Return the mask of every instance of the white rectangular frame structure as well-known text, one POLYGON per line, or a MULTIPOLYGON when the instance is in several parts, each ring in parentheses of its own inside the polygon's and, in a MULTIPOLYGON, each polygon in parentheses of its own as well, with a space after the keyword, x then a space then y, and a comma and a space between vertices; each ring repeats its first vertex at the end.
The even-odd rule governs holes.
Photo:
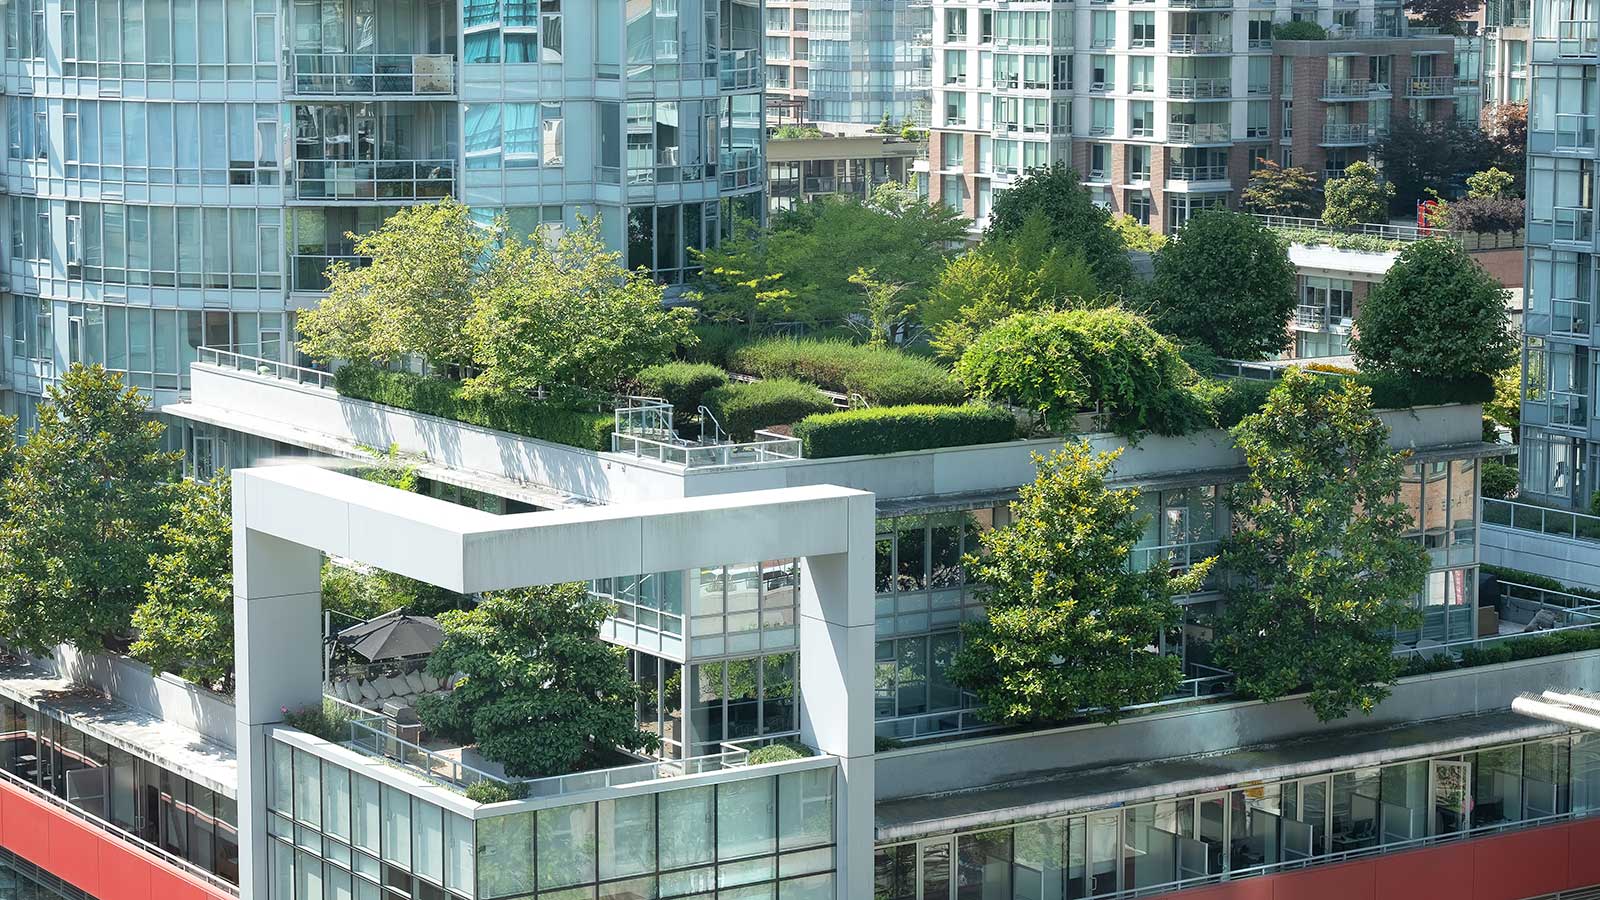
POLYGON ((289 711, 321 703, 320 574, 323 554, 333 554, 462 593, 610 577, 619 572, 673 571, 754 559, 801 557, 799 717, 803 742, 839 760, 835 834, 838 900, 869 895, 873 876, 873 609, 874 495, 835 486, 800 487, 612 507, 574 509, 500 516, 306 465, 290 465, 233 471, 233 540, 241 889, 243 897, 268 897, 266 810, 267 734, 289 711))

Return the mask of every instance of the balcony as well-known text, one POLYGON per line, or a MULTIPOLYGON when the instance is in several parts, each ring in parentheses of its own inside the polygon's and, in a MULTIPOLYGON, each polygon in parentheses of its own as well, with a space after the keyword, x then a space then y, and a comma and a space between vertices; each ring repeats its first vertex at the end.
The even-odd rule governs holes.
POLYGON ((1376 131, 1370 123, 1344 123, 1340 124, 1324 124, 1320 146, 1362 146, 1372 143, 1376 137, 1376 131))
POLYGON ((1352 326, 1352 319, 1348 317, 1331 315, 1325 306, 1301 304, 1297 307, 1293 323, 1295 328, 1302 330, 1331 332, 1348 334, 1352 326))
POLYGON ((1233 8, 1233 0, 1169 0, 1169 8, 1174 9, 1204 10, 1219 9, 1225 10, 1233 8))
POLYGON ((1228 181, 1228 168, 1226 164, 1219 165, 1172 165, 1167 168, 1167 177, 1169 182, 1228 181))
POLYGON ((1231 36, 1212 34, 1175 34, 1170 37, 1169 46, 1170 52, 1180 54, 1214 54, 1231 52, 1231 36))
POLYGON ((1568 113, 1555 113, 1554 149, 1558 151, 1580 151, 1591 152, 1595 149, 1596 137, 1596 117, 1590 114, 1568 113))
POLYGON ((1600 22, 1585 20, 1562 20, 1557 23, 1557 55, 1563 57, 1595 57, 1600 46, 1600 22))
POLYGON ((1168 93, 1174 99, 1229 99, 1231 95, 1231 80, 1227 78, 1181 78, 1169 78, 1168 93))
POLYGON ((1552 240, 1577 243, 1592 244, 1594 236, 1594 210, 1590 208, 1574 207, 1556 207, 1553 211, 1553 223, 1552 240))
POLYGON ((1438 98, 1442 99, 1453 98, 1455 94, 1456 80, 1452 74, 1445 76, 1431 76, 1413 77, 1407 80, 1407 97, 1417 99, 1438 98))
POLYGON ((1326 102, 1346 100, 1366 100, 1375 97, 1388 96, 1391 92, 1391 86, 1386 82, 1376 82, 1362 77, 1352 79, 1330 79, 1322 82, 1321 99, 1326 102))
POLYGON ((1228 123, 1169 123, 1167 138, 1169 142, 1189 144, 1231 143, 1231 131, 1228 123))
POLYGON ((297 54, 292 55, 290 89, 294 96, 417 96, 436 97, 455 94, 455 57, 451 55, 429 54, 297 54))
POLYGON ((296 162, 295 198, 303 200, 403 200, 444 198, 453 195, 455 162, 452 158, 425 160, 352 161, 342 160, 301 160, 296 162))

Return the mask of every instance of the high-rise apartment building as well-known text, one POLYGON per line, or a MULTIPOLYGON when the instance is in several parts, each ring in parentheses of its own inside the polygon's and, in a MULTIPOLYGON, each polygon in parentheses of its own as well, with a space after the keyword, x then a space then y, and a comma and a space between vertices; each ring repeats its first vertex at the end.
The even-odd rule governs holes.
POLYGON ((1031 169, 1062 162, 1075 168, 1105 206, 1166 232, 1177 228, 1197 209, 1236 202, 1257 157, 1328 173, 1363 158, 1394 116, 1436 121, 1455 115, 1454 40, 1410 29, 1398 3, 1372 1, 1307 3, 1217 0, 1004 3, 994 0, 934 0, 934 103, 927 168, 929 195, 964 211, 982 226, 995 194, 1031 169), (1272 26, 1292 20, 1317 21, 1326 31, 1324 40, 1275 40, 1272 26))
POLYGON ((101 362, 165 403, 179 396, 198 346, 224 346, 275 359, 290 353, 294 310, 316 301, 328 262, 352 256, 350 233, 368 231, 399 206, 455 196, 486 218, 502 213, 522 233, 576 226, 580 217, 598 217, 610 244, 672 284, 692 267, 685 248, 708 245, 738 217, 760 219, 765 208, 761 0, 402 0, 382 5, 366 0, 26 0, 6 6, 4 211, 9 234, 4 325, 10 408, 29 427, 34 397, 72 362, 101 362))
POLYGON ((1529 102, 1529 71, 1531 30, 1531 0, 1490 0, 1483 8, 1483 55, 1481 63, 1483 104, 1489 106, 1504 103, 1529 102))
POLYGON ((1596 65, 1600 58, 1600 18, 1592 5, 1539 0, 1533 4, 1531 29, 1532 66, 1527 179, 1527 309, 1525 314, 1524 395, 1522 407, 1521 492, 1542 501, 1589 510, 1597 482, 1596 440, 1600 440, 1600 419, 1596 418, 1595 338, 1596 262, 1594 185, 1596 160, 1600 155, 1595 99, 1600 86, 1596 65))
POLYGON ((766 87, 773 120, 824 124, 831 130, 858 132, 883 123, 927 125, 929 109, 930 43, 930 0, 768 0, 766 16, 766 87))

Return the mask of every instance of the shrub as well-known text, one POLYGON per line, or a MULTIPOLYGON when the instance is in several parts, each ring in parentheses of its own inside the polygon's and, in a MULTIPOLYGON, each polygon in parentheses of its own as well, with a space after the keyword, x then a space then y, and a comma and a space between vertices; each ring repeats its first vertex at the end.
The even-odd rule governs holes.
POLYGON ((1403 250, 1409 242, 1397 239, 1385 238, 1376 235, 1329 232, 1313 228, 1302 228, 1273 226, 1272 230, 1289 243, 1314 246, 1321 245, 1348 250, 1379 253, 1403 250))
POLYGON ((774 378, 752 383, 735 383, 712 389, 703 396, 703 403, 711 410, 719 425, 737 440, 751 440, 756 430, 778 425, 790 425, 810 415, 824 413, 834 408, 832 402, 813 386, 789 379, 774 378))
POLYGON ((706 363, 724 368, 728 367, 730 354, 739 347, 750 342, 751 334, 749 327, 716 323, 702 323, 691 326, 691 331, 697 340, 693 343, 679 348, 679 355, 690 362, 706 363))
POLYGON ((1519 479, 1516 467, 1491 460, 1487 460, 1482 463, 1481 478, 1481 495, 1496 499, 1506 499, 1516 491, 1519 479))
POLYGON ((1600 592, 1574 586, 1570 586, 1550 577, 1516 569, 1488 564, 1481 564, 1480 569, 1483 573, 1495 575, 1499 580, 1513 582, 1547 590, 1572 594, 1600 601, 1600 592))
POLYGON ((979 404, 961 406, 920 405, 866 408, 807 416, 794 427, 794 435, 802 441, 804 455, 808 458, 827 458, 863 454, 882 454, 902 451, 1003 442, 1016 437, 1017 423, 1012 413, 1001 407, 979 404))
POLYGON ((771 744, 758 748, 750 753, 747 761, 749 765, 759 765, 787 761, 809 757, 813 755, 812 751, 803 745, 794 742, 784 741, 771 744))
POLYGON ((322 704, 295 710, 283 710, 284 722, 290 726, 333 743, 343 743, 351 739, 349 724, 354 718, 354 711, 325 698, 322 704))
POLYGON ((463 397, 461 384, 447 379, 380 370, 368 366, 351 364, 341 368, 335 376, 335 386, 342 395, 542 440, 592 450, 610 450, 614 419, 613 414, 572 409, 515 396, 492 395, 470 399, 463 397))
POLYGON ((523 782, 500 782, 485 778, 468 786, 465 792, 467 798, 481 804, 490 804, 522 799, 527 795, 527 785, 523 782))
POLYGON ((764 378, 792 378, 838 392, 860 394, 872 405, 899 405, 919 403, 956 404, 964 399, 962 388, 946 369, 929 360, 891 349, 873 348, 840 341, 814 341, 775 339, 744 346, 732 352, 729 359, 729 369, 764 378))
POLYGON ((1467 377, 1430 379, 1368 372, 1363 372, 1355 379, 1371 390, 1373 407, 1379 409, 1404 409, 1421 406, 1487 402, 1495 395, 1493 379, 1485 375, 1472 375, 1467 377))
POLYGON ((1477 233, 1490 233, 1513 232, 1523 228, 1525 217, 1525 203, 1522 198, 1510 197, 1469 197, 1449 202, 1445 212, 1445 223, 1447 227, 1464 232, 1477 233))
POLYGON ((1277 40, 1325 40, 1328 36, 1326 30, 1314 21, 1306 20, 1293 21, 1274 24, 1272 30, 1273 38, 1277 40))
POLYGON ((1213 416, 1219 428, 1232 428, 1246 417, 1260 411, 1276 381, 1261 379, 1230 378, 1221 380, 1221 388, 1212 399, 1213 416))
POLYGON ((646 395, 661 397, 668 401, 681 416, 693 415, 701 404, 703 395, 709 390, 726 385, 728 381, 726 372, 713 365, 702 363, 673 362, 644 368, 634 377, 646 395))

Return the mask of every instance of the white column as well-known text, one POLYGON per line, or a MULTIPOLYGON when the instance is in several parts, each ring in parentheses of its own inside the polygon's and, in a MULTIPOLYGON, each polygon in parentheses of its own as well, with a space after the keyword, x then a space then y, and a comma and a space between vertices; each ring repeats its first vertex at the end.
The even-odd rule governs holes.
POLYGON ((872 588, 875 519, 874 498, 869 494, 849 498, 849 541, 846 553, 807 557, 802 560, 800 606, 800 725, 802 742, 840 759, 836 798, 837 894, 838 900, 857 900, 871 895, 873 889, 874 799, 873 669, 874 665, 874 598, 872 588))
POLYGON ((236 693, 236 749, 239 779, 237 800, 240 856, 241 897, 266 899, 269 895, 266 779, 271 760, 265 732, 283 719, 283 709, 297 709, 321 703, 320 551, 247 529, 245 511, 246 493, 236 475, 233 497, 234 524, 233 547, 236 693))

